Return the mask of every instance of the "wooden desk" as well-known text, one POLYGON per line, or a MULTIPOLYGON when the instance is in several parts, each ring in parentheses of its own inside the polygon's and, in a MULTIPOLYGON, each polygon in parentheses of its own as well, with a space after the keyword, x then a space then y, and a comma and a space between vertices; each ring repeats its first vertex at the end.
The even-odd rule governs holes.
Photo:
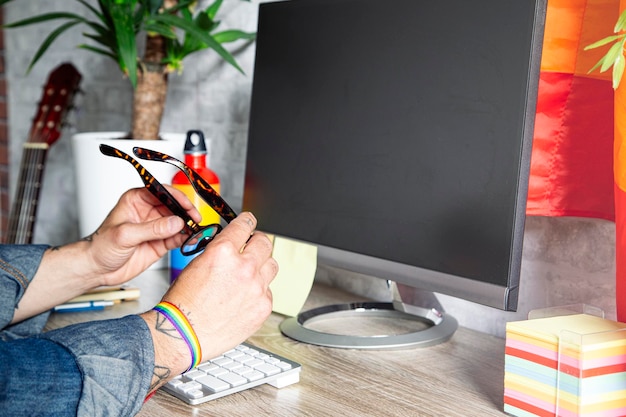
MULTIPOLYGON (((429 348, 387 351, 370 351, 327 348, 299 343, 281 335, 278 326, 283 317, 274 313, 248 342, 301 363, 303 367, 299 383, 280 389, 265 385, 196 406, 190 406, 159 390, 144 406, 138 416, 147 417, 184 416, 375 416, 431 416, 444 417, 503 416, 503 396, 504 340, 462 328, 446 343, 429 348)), ((47 327, 54 328, 76 322, 123 316, 148 310, 156 303, 167 288, 168 280, 166 271, 148 271, 132 282, 142 290, 142 300, 122 303, 102 312, 53 314, 47 327)), ((327 304, 354 301, 361 299, 333 288, 316 285, 305 307, 310 308, 327 304)))

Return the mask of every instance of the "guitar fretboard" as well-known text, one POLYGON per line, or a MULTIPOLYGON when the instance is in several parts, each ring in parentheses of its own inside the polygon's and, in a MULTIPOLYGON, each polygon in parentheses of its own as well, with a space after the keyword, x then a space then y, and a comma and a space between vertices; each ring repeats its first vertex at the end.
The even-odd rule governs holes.
POLYGON ((49 147, 48 143, 25 143, 23 150, 20 177, 18 178, 17 189, 17 193, 14 200, 9 221, 6 239, 6 243, 17 244, 27 244, 32 243, 33 225, 35 221, 45 161, 49 147))

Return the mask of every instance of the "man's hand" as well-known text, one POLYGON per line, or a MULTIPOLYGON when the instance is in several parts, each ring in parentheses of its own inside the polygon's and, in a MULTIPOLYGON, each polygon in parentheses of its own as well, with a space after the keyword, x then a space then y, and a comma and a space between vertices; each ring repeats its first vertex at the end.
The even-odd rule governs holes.
MULTIPOLYGON (((201 255, 195 258, 183 271, 163 298, 178 307, 187 317, 199 338, 204 360, 214 357, 236 346, 257 331, 272 311, 272 295, 269 286, 278 271, 278 263, 271 257, 272 244, 268 237, 260 232, 255 232, 256 220, 251 213, 242 213, 218 234, 201 255)), ((191 358, 188 348, 172 325, 152 311, 141 316, 147 321, 153 335, 156 360, 153 390, 166 381, 163 375, 173 376, 184 371, 190 364, 191 358)))

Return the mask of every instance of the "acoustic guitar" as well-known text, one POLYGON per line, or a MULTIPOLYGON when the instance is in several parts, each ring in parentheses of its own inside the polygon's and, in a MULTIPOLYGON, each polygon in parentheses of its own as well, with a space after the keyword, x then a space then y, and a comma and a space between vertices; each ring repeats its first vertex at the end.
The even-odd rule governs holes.
POLYGON ((41 99, 32 124, 27 142, 23 146, 23 152, 16 191, 9 217, 5 243, 12 244, 32 244, 34 226, 36 218, 38 202, 48 149, 58 140, 68 111, 72 108, 74 97, 78 89, 82 76, 71 63, 64 63, 53 70, 50 74, 43 90, 41 99))

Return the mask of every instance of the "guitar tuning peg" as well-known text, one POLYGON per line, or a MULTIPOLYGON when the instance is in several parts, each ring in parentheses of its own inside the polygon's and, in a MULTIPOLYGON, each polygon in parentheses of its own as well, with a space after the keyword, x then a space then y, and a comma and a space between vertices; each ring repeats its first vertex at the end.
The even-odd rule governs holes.
POLYGON ((68 111, 66 116, 61 125, 61 129, 69 129, 74 134, 77 130, 77 120, 81 117, 82 111, 82 107, 78 105, 73 105, 68 111))
POLYGON ((83 90, 77 90, 75 94, 74 95, 73 100, 69 108, 70 111, 75 111, 81 107, 84 98, 86 94, 83 90))
POLYGON ((75 123, 64 123, 62 127, 63 130, 67 130, 68 131, 72 134, 76 133, 78 131, 77 127, 75 123))

